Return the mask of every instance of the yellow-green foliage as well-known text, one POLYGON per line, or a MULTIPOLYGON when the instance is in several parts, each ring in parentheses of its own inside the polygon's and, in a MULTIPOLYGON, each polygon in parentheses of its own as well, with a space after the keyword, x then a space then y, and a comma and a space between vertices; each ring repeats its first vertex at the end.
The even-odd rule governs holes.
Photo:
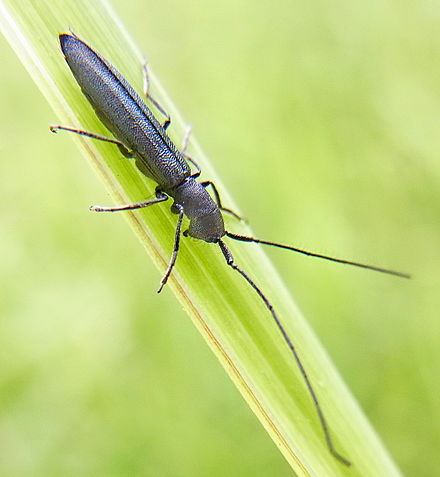
MULTIPOLYGON (((0 26, 57 113, 51 110, 3 38, 0 42, 2 65, 0 80, 0 222, 0 384, 0 474, 9 476, 86 475, 138 476, 291 475, 290 463, 299 475, 398 476, 398 471, 362 416, 286 292, 291 290, 399 467, 408 475, 433 476, 438 470, 438 370, 440 366, 438 304, 440 246, 438 192, 440 145, 437 125, 440 102, 438 18, 427 0, 399 6, 378 2, 254 2, 242 0, 215 2, 113 2, 119 15, 112 17, 101 2, 19 1, 0 1, 0 26), (91 214, 88 205, 143 199, 155 190, 112 146, 49 133, 49 123, 77 123, 97 132, 105 132, 72 79, 57 45, 57 33, 71 28, 115 64, 140 91, 140 57, 116 23, 123 22, 164 83, 210 157, 209 163, 194 141, 191 152, 202 165, 204 178, 216 179, 226 204, 240 210, 250 221, 254 235, 415 274, 411 282, 274 251, 269 251, 288 287, 284 287, 259 247, 235 243, 233 253, 272 299, 305 360, 340 451, 355 463, 347 470, 329 456, 311 402, 277 330, 251 290, 225 266, 218 248, 185 238, 174 277, 160 296, 155 293, 161 276, 119 214, 91 214), (209 351, 172 294, 176 294, 288 461, 280 454, 209 351), (79 143, 107 183, 113 199, 87 166, 73 140, 79 143)), ((130 215, 130 221, 161 272, 171 251, 175 220, 165 204, 130 215)), ((183 122, 155 82, 155 91, 175 119, 171 133, 178 143, 182 138, 183 122)), ((227 226, 235 232, 246 232, 246 227, 227 218, 227 226)))

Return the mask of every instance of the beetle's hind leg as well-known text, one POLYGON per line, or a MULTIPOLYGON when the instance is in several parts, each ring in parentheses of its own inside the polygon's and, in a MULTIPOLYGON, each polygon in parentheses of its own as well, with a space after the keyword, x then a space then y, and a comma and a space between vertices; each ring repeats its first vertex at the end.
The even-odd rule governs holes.
MULTIPOLYGON (((147 60, 145 60, 142 67, 143 71, 143 91, 145 96, 156 108, 160 112, 165 116, 165 120, 162 126, 165 130, 168 128, 171 122, 171 118, 170 115, 154 96, 151 95, 150 90, 150 81, 149 77, 148 64, 147 60)), ((188 161, 197 169, 192 175, 192 177, 197 178, 201 174, 201 170, 199 166, 195 160, 193 160, 191 156, 186 153, 192 129, 190 125, 186 129, 184 137, 182 143, 181 153, 187 161, 188 161)))
POLYGON ((155 106, 157 110, 161 112, 166 118, 162 126, 166 131, 171 122, 171 118, 169 114, 161 105, 150 93, 150 84, 148 67, 148 63, 146 58, 142 66, 143 76, 143 91, 146 98, 155 106))
POLYGON ((119 149, 122 154, 127 158, 134 158, 134 153, 130 150, 119 140, 94 133, 79 129, 75 128, 57 125, 52 125, 49 127, 51 132, 56 133, 60 130, 71 132, 87 137, 105 142, 108 142, 116 145, 119 149))
POLYGON ((189 162, 195 167, 196 171, 191 174, 191 177, 195 178, 199 177, 201 173, 201 169, 197 162, 187 153, 187 149, 189 144, 190 137, 192 132, 192 128, 189 124, 186 128, 185 134, 182 143, 181 153, 188 162, 189 162))

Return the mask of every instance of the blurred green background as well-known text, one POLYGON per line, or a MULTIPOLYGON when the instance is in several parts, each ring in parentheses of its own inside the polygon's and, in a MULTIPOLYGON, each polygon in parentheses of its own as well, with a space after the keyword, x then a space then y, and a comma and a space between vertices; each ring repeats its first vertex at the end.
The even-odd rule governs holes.
MULTIPOLYGON (((327 253, 413 273, 414 279, 407 281, 291 255, 282 251, 269 251, 276 265, 366 413, 404 473, 427 477, 438 474, 440 427, 439 376, 440 360, 440 187, 440 36, 440 8, 430 1, 410 2, 289 1, 157 2, 117 2, 112 3, 148 58, 259 236, 327 253)), ((123 476, 291 475, 291 471, 170 293, 155 294, 160 277, 121 216, 89 214, 88 205, 110 201, 103 188, 71 141, 57 140, 46 127, 57 120, 5 40, 0 38, 2 70, 0 77, 0 215, 0 476, 94 475, 123 476)))

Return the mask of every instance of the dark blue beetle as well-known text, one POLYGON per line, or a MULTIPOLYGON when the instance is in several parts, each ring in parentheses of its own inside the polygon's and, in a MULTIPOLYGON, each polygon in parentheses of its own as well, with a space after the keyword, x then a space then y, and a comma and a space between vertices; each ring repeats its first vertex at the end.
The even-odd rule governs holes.
POLYGON ((145 202, 115 207, 106 207, 94 206, 90 210, 99 211, 110 211, 131 210, 145 207, 167 200, 169 196, 175 200, 170 210, 178 215, 173 254, 158 291, 161 291, 171 273, 178 254, 183 216, 186 215, 190 221, 189 228, 184 234, 211 243, 218 243, 228 265, 242 275, 262 300, 274 319, 300 370, 317 411, 328 447, 333 456, 346 465, 350 465, 349 461, 335 450, 328 426, 311 383, 295 348, 280 321, 272 305, 262 291, 247 274, 235 264, 232 254, 222 239, 225 235, 239 241, 260 243, 290 250, 311 256, 391 274, 408 278, 408 275, 377 267, 317 254, 289 246, 231 233, 225 230, 222 211, 239 217, 229 209, 222 207, 219 194, 212 181, 197 182, 201 170, 192 173, 187 161, 194 162, 185 154, 179 151, 167 135, 166 130, 170 123, 169 117, 149 93, 146 87, 146 95, 159 110, 168 117, 162 126, 144 102, 117 70, 107 61, 85 43, 73 34, 60 34, 60 44, 66 60, 76 80, 101 121, 117 139, 109 138, 85 131, 62 126, 51 126, 51 131, 66 130, 96 139, 116 144, 124 156, 134 158, 140 171, 157 183, 156 198, 145 202), (212 198, 206 190, 206 186, 212 186, 216 201, 212 198))

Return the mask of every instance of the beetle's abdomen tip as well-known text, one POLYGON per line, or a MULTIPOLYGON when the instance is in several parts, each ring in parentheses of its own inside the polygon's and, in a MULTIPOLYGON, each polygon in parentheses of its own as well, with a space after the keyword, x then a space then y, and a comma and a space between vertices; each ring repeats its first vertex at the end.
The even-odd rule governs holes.
POLYGON ((59 36, 60 45, 63 46, 63 45, 67 40, 68 42, 69 37, 71 37, 71 35, 67 33, 60 33, 59 36))
POLYGON ((59 39, 61 48, 64 53, 71 46, 72 46, 79 41, 76 37, 70 34, 66 33, 62 33, 60 34, 59 35, 59 39))

